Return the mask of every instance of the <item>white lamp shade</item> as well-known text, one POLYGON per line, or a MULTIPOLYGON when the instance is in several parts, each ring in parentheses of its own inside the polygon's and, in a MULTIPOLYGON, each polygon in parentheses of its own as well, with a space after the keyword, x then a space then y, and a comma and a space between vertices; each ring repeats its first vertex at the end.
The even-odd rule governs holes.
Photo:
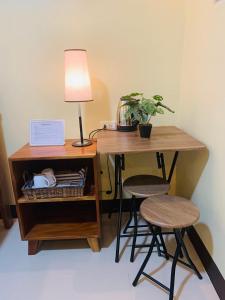
POLYGON ((65 102, 81 102, 92 101, 92 94, 89 74, 87 60, 87 54, 86 50, 76 49, 69 49, 64 51, 65 75, 65 102))

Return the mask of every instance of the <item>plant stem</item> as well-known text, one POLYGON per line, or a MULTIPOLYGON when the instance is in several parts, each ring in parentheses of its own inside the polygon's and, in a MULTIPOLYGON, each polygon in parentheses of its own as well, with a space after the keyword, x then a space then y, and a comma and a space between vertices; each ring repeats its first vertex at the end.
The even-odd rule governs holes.
POLYGON ((174 111, 167 106, 163 104, 160 102, 159 103, 158 101, 157 106, 165 107, 164 108, 173 113, 175 113, 175 111, 174 111))

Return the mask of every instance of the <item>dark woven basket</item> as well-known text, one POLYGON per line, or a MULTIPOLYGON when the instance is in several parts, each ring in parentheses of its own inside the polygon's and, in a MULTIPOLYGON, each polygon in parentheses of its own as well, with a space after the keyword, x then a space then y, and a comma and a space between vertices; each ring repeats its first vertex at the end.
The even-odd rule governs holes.
POLYGON ((24 195, 27 200, 33 200, 49 198, 57 198, 76 197, 83 196, 84 192, 84 186, 82 187, 73 186, 63 187, 56 187, 58 186, 47 188, 30 188, 30 182, 28 182, 21 189, 24 195))

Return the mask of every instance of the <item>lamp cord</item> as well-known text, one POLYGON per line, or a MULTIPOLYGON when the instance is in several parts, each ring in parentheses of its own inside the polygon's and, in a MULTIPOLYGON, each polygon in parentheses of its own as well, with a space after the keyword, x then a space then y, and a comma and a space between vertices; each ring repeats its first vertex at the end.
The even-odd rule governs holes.
POLYGON ((90 132, 89 135, 89 139, 91 139, 100 131, 105 130, 105 128, 99 128, 101 129, 96 129, 90 132))

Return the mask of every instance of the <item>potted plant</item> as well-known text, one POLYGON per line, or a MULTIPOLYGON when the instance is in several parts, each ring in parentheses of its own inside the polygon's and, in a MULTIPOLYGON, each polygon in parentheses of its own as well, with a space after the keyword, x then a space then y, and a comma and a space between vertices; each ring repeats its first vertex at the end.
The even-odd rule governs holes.
POLYGON ((123 104, 128 106, 127 112, 127 117, 130 117, 133 121, 137 120, 139 124, 139 128, 140 136, 144 138, 150 138, 150 137, 152 126, 151 122, 150 124, 151 117, 156 115, 157 114, 164 114, 164 109, 168 110, 170 112, 174 113, 174 111, 167 106, 162 103, 163 101, 163 97, 159 95, 156 95, 149 99, 144 97, 142 93, 132 93, 130 94, 122 97, 123 100, 126 100, 126 102, 127 103, 123 104))

